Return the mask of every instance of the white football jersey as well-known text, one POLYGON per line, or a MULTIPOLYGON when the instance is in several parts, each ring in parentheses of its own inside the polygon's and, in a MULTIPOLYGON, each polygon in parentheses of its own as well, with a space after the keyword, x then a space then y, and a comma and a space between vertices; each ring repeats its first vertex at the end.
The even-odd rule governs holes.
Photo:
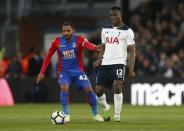
POLYGON ((105 46, 105 51, 103 56, 102 65, 109 65, 118 64, 122 64, 126 65, 127 55, 127 46, 130 45, 135 44, 134 35, 133 30, 128 27, 129 26, 124 25, 121 27, 120 28, 112 27, 112 25, 109 26, 104 28, 103 27, 101 34, 101 39, 103 44, 104 42, 105 46))

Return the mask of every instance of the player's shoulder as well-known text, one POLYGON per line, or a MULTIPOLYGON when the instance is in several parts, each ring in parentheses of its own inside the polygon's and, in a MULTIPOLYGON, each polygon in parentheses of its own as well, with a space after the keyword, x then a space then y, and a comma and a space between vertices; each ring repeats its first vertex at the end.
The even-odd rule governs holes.
POLYGON ((81 44, 85 41, 87 41, 87 39, 83 36, 79 34, 76 35, 77 41, 77 43, 81 44))
POLYGON ((84 36, 83 36, 79 34, 74 35, 78 38, 76 39, 84 39, 84 36))
POLYGON ((62 36, 57 36, 59 37, 55 37, 52 41, 52 42, 56 42, 60 41, 61 37, 62 36))
POLYGON ((76 36, 78 42, 83 42, 85 38, 85 37, 79 34, 74 35, 76 36))
MULTIPOLYGON (((132 27, 127 26, 129 25, 123 24, 121 27, 117 28, 118 30, 129 31, 134 31, 130 28, 132 27)), ((112 24, 110 24, 105 26, 101 29, 113 29, 113 28, 112 24)))
POLYGON ((108 24, 110 25, 106 25, 101 28, 101 33, 103 33, 110 29, 110 30, 113 29, 112 26, 112 24, 108 24))
POLYGON ((59 37, 55 37, 52 41, 52 43, 54 46, 58 46, 60 42, 61 36, 57 36, 59 37))
POLYGON ((119 30, 124 31, 128 34, 126 35, 134 35, 134 32, 131 27, 130 27, 125 24, 123 26, 119 28, 119 30))
POLYGON ((120 30, 129 31, 134 31, 131 29, 132 28, 125 24, 118 28, 120 30))

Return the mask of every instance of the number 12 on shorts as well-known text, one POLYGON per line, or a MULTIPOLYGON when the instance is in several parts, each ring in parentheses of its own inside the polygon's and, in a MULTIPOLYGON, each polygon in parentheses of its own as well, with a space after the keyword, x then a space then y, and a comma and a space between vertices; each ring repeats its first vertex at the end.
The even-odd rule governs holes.
POLYGON ((123 76, 123 70, 121 69, 117 69, 116 72, 116 76, 117 74, 118 78, 122 78, 123 76))

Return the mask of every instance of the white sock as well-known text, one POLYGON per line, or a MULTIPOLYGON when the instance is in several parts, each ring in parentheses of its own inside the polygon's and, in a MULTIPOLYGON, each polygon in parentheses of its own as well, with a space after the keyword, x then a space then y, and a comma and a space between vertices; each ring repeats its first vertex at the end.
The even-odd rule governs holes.
POLYGON ((107 103, 106 99, 106 95, 104 94, 100 97, 97 96, 98 103, 102 105, 103 107, 104 112, 105 111, 109 110, 109 105, 107 103))
POLYGON ((114 102, 115 110, 115 114, 120 115, 123 102, 123 94, 121 93, 119 94, 114 94, 114 102))

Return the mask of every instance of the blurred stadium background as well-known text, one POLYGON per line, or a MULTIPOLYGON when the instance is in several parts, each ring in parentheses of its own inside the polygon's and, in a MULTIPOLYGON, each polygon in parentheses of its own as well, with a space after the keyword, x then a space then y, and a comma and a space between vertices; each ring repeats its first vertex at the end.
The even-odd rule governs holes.
MULTIPOLYGON (((99 32, 102 27, 110 23, 108 11, 112 6, 116 5, 122 7, 123 11, 123 18, 126 24, 130 26, 135 32, 136 45, 137 49, 136 68, 136 79, 134 82, 135 91, 131 91, 131 82, 127 80, 125 92, 125 102, 141 105, 181 105, 183 101, 184 84, 183 86, 184 75, 184 0, 0 0, 0 78, 7 81, 12 92, 15 103, 30 102, 58 102, 59 100, 58 87, 56 79, 57 62, 55 55, 46 73, 47 79, 39 85, 42 88, 38 88, 34 83, 36 75, 38 74, 45 55, 53 38, 60 35, 61 27, 62 23, 67 20, 72 21, 75 25, 77 32, 87 37, 92 42, 100 45, 100 37, 99 32), (146 88, 141 92, 144 83, 147 83, 146 88), (154 100, 148 100, 149 97, 154 97, 154 100), (164 93, 166 94, 164 98, 160 98, 164 93), (154 86, 157 83, 161 84, 154 86)), ((92 69, 92 62, 96 59, 97 54, 89 52, 85 52, 84 57, 84 62, 86 70, 93 84, 97 69, 92 69)), ((81 94, 81 98, 77 98, 78 93, 75 94, 76 90, 72 88, 71 93, 71 102, 84 102, 86 98, 81 94)), ((0 86, 4 86, 1 81, 0 86)), ((108 98, 112 103, 112 98, 108 98)), ((107 93, 112 94, 109 90, 107 93)))
MULTIPOLYGON (((124 130, 129 131, 184 131, 184 105, 182 105, 184 101, 184 0, 0 0, 0 131, 27 131, 56 130, 75 131, 79 130, 98 131, 120 131, 124 130), (71 122, 63 126, 55 126, 49 123, 49 116, 55 110, 60 110, 59 97, 59 86, 56 79, 57 59, 55 55, 46 73, 47 78, 38 85, 35 85, 35 79, 41 67, 45 55, 53 38, 60 35, 62 23, 67 20, 72 21, 75 25, 77 32, 87 37, 89 41, 100 44, 100 31, 102 27, 110 23, 108 11, 114 4, 123 8, 123 18, 126 24, 130 26, 135 32, 136 45, 137 49, 136 68, 136 79, 132 82, 127 78, 124 91, 124 101, 122 113, 122 123, 112 122, 104 123, 92 122, 89 106, 85 102, 87 101, 84 93, 78 91, 74 88, 70 88, 70 95, 71 122), (2 107, 4 106, 12 106, 10 107, 2 107)), ((98 69, 92 69, 92 63, 97 57, 97 53, 88 52, 84 52, 84 65, 94 88, 95 75, 98 69)), ((113 103, 113 91, 107 90, 108 101, 113 103)), ((112 104, 111 116, 113 116, 113 106, 112 104)))

